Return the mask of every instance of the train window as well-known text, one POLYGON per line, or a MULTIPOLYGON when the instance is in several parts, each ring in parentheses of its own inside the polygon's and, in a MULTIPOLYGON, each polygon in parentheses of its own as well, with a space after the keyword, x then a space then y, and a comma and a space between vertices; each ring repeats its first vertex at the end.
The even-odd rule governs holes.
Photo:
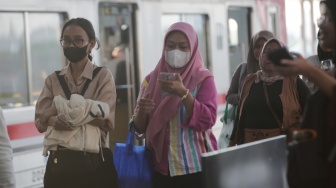
POLYGON ((301 15, 302 9, 301 4, 299 0, 293 0, 291 1, 286 1, 286 24, 287 44, 288 48, 292 51, 300 52, 304 52, 303 48, 304 46, 304 41, 302 35, 302 18, 303 20, 302 13, 301 15), (295 19, 292 18, 296 17, 295 18, 295 19))
POLYGON ((64 61, 58 41, 59 41, 60 28, 63 23, 63 18, 62 14, 56 13, 39 13, 17 12, 0 12, 0 24, 2 28, 0 32, 0 55, 1 59, 0 78, 0 105, 4 108, 10 108, 31 105, 35 103, 42 89, 46 76, 56 69, 60 69, 64 61))
POLYGON ((316 47, 313 43, 314 38, 316 38, 317 34, 314 33, 314 27, 312 17, 313 19, 312 10, 312 6, 309 1, 304 1, 303 3, 304 9, 303 7, 304 25, 303 23, 304 36, 301 37, 303 37, 305 42, 304 45, 304 53, 307 54, 312 55, 316 48, 316 47))
POLYGON ((237 46, 239 44, 238 37, 238 26, 237 21, 231 18, 228 21, 229 37, 229 42, 230 46, 237 46))
POLYGON ((52 13, 30 13, 29 16, 29 26, 28 31, 30 40, 30 44, 31 62, 33 69, 31 69, 31 76, 32 80, 31 87, 31 97, 33 104, 37 100, 44 85, 44 82, 47 76, 53 72, 53 71, 58 70, 65 64, 63 56, 63 52, 59 42, 62 27, 64 18, 62 14, 52 13))
POLYGON ((279 33, 280 33, 279 30, 279 26, 278 28, 279 22, 279 14, 278 7, 273 5, 268 7, 268 30, 272 32, 273 32, 274 35, 278 37, 280 36, 279 33))
POLYGON ((0 13, 0 24, 2 28, 0 31, 0 55, 1 59, 0 78, 0 105, 3 107, 10 107, 15 104, 24 105, 28 105, 27 92, 28 92, 26 79, 27 81, 26 63, 25 65, 26 57, 25 39, 24 32, 24 17, 22 13, 0 13))
POLYGON ((181 21, 186 22, 192 25, 196 31, 198 35, 199 43, 199 47, 201 55, 205 63, 205 65, 208 69, 211 66, 209 57, 207 54, 209 53, 208 44, 208 17, 207 15, 197 14, 163 14, 161 18, 162 24, 163 36, 164 36, 170 25, 176 22, 177 22, 181 21))

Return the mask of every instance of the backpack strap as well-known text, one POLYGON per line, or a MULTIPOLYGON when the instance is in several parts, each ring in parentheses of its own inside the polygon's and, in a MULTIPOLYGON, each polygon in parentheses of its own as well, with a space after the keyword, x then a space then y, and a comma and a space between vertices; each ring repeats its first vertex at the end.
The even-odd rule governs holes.
POLYGON ((64 93, 66 96, 69 101, 70 99, 71 93, 69 88, 64 78, 64 76, 58 74, 62 71, 55 71, 58 78, 60 84, 62 88, 64 93))
POLYGON ((85 85, 84 85, 82 90, 80 94, 81 94, 83 97, 90 83, 95 77, 101 69, 103 67, 98 67, 96 68, 95 68, 93 72, 92 79, 90 80, 91 79, 87 79, 85 85))
MULTIPOLYGON (((64 76, 58 74, 62 71, 55 71, 59 81, 62 87, 63 91, 65 94, 68 100, 70 100, 71 93, 69 88, 64 78, 64 76)), ((85 93, 91 81, 90 79, 87 79, 85 83, 81 92, 80 91, 80 95, 84 96, 85 93)), ((99 67, 95 68, 93 72, 92 79, 93 80, 98 73, 100 71, 102 67, 99 67)))

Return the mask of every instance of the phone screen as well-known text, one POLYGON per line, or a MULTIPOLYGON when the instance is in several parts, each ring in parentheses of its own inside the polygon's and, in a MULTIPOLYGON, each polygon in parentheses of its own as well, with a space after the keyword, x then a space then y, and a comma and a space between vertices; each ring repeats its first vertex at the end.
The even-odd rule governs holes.
MULTIPOLYGON (((161 72, 160 73, 160 80, 167 80, 171 81, 175 80, 175 73, 161 72)), ((161 93, 163 96, 172 95, 166 91, 162 90, 161 93)))
POLYGON ((163 80, 171 80, 169 81, 175 80, 175 73, 173 73, 161 72, 160 75, 160 79, 163 80))

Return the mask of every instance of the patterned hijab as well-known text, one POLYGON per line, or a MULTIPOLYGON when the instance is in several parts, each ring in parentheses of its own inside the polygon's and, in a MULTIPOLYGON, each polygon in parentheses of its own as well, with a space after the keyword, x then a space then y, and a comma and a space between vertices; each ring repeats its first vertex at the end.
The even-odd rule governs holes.
POLYGON ((262 62, 263 64, 262 57, 265 52, 266 47, 270 44, 270 43, 275 42, 281 47, 284 47, 284 44, 280 41, 278 39, 272 38, 273 39, 269 39, 264 45, 260 54, 259 59, 259 65, 261 69, 262 70, 260 70, 256 72, 257 78, 255 82, 257 83, 261 80, 267 84, 269 85, 273 83, 278 80, 283 80, 284 78, 285 77, 277 73, 273 74, 270 74, 264 70, 263 69, 262 62))
POLYGON ((252 36, 249 48, 247 60, 247 73, 249 74, 257 72, 259 69, 260 71, 259 63, 259 59, 256 59, 254 55, 254 50, 257 43, 260 39, 265 39, 266 41, 274 37, 273 33, 270 33, 272 32, 266 30, 262 30, 254 35, 255 36, 252 36))
POLYGON ((180 31, 186 36, 189 42, 190 50, 190 59, 187 65, 181 68, 173 68, 169 66, 165 59, 165 50, 163 49, 162 55, 156 67, 150 74, 149 86, 147 90, 151 97, 155 103, 155 107, 149 115, 149 122, 146 133, 147 146, 152 150, 157 161, 160 162, 162 158, 164 140, 167 128, 169 127, 169 122, 177 112, 180 104, 180 98, 177 96, 162 96, 158 81, 160 72, 170 72, 179 73, 182 79, 184 86, 192 92, 206 77, 213 76, 209 70, 205 68, 203 62, 198 46, 198 40, 197 33, 190 24, 183 22, 179 22, 170 26, 165 36, 164 45, 165 47, 167 36, 174 31, 180 31))

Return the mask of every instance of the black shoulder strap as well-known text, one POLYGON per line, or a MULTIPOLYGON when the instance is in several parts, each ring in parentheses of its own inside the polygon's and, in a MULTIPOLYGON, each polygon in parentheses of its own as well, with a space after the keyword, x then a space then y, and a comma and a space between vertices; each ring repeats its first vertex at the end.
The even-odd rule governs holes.
POLYGON ((84 85, 82 90, 80 94, 81 94, 83 97, 91 81, 92 80, 93 80, 98 73, 101 69, 103 67, 98 67, 96 68, 95 68, 93 72, 92 78, 90 81, 88 78, 87 81, 85 83, 85 85, 84 85))
POLYGON ((59 81, 63 90, 63 91, 65 94, 68 100, 70 100, 71 93, 69 88, 63 76, 58 74, 62 71, 55 71, 59 81))
MULTIPOLYGON (((62 71, 55 71, 59 81, 66 96, 69 101, 70 99, 71 93, 69 88, 63 76, 62 76, 58 74, 62 71)), ((91 80, 87 79, 89 80, 86 80, 85 85, 84 85, 82 90, 80 94, 80 95, 84 96, 85 93, 91 81, 91 80)), ((101 69, 103 67, 98 67, 96 68, 95 68, 93 72, 92 79, 92 81, 101 69)))

